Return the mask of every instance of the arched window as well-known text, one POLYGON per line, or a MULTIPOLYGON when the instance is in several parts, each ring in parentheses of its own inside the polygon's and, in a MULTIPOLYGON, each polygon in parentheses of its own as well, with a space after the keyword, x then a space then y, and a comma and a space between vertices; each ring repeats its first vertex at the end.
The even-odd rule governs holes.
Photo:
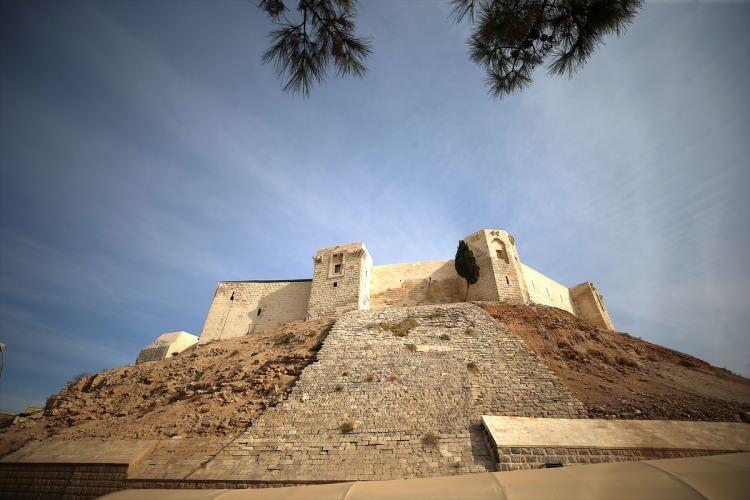
POLYGON ((493 240, 493 245, 497 259, 504 261, 507 265, 509 262, 509 257, 505 243, 497 238, 493 240))

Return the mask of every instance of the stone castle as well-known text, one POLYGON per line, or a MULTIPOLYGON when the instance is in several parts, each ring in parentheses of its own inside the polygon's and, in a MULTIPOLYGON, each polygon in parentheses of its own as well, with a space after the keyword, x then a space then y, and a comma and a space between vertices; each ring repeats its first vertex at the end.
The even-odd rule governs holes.
POLYGON ((515 304, 540 304, 565 310, 599 327, 614 331, 614 326, 604 303, 602 295, 591 282, 587 282, 568 288, 521 262, 514 237, 506 231, 483 229, 463 238, 472 250, 480 268, 479 281, 467 289, 466 281, 456 273, 453 260, 445 260, 379 265, 373 265, 373 260, 363 242, 343 244, 318 250, 313 259, 312 279, 278 280, 221 281, 218 285, 200 336, 201 343, 256 333, 291 321, 339 315, 349 311, 460 302, 465 299, 471 301, 498 301, 515 304))

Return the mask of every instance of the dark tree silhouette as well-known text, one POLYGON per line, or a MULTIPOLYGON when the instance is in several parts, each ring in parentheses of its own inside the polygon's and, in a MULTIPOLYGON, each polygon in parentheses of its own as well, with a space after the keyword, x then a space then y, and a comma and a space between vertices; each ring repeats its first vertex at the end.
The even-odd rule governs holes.
MULTIPOLYGON (((550 61, 548 73, 569 76, 583 65, 601 43, 606 35, 622 33, 643 4, 643 0, 449 0, 453 6, 452 16, 456 22, 467 20, 474 26, 468 42, 470 58, 485 68, 490 93, 499 98, 531 85, 533 71, 546 60, 550 61)), ((356 0, 255 0, 278 27, 270 33, 271 45, 262 58, 265 63, 273 62, 280 78, 284 80, 283 91, 309 95, 312 86, 325 80, 329 65, 333 65, 339 76, 353 75, 360 77, 366 72, 365 59, 371 52, 371 41, 356 36, 354 23, 356 0)))
POLYGON ((356 14, 354 6, 356 0, 298 0, 293 13, 286 5, 294 3, 289 0, 260 0, 258 4, 278 27, 270 33, 271 45, 263 56, 264 63, 273 62, 280 78, 284 79, 283 91, 308 95, 313 84, 322 82, 325 78, 329 64, 334 66, 339 76, 353 75, 359 77, 363 76, 366 71, 364 60, 371 52, 369 40, 355 36, 353 19, 356 14))
POLYGON ((471 59, 485 68, 487 72, 486 81, 492 95, 501 97, 530 85, 532 81, 531 74, 537 66, 549 58, 548 74, 570 76, 585 63, 603 41, 604 35, 615 34, 620 35, 635 16, 644 0, 452 0, 453 8, 452 14, 457 22, 467 19, 474 25, 469 41, 471 59))
POLYGON ((478 281, 480 268, 477 264, 475 257, 470 247, 466 244, 464 240, 460 240, 455 257, 454 265, 458 274, 466 280, 467 284, 467 298, 470 286, 478 281))

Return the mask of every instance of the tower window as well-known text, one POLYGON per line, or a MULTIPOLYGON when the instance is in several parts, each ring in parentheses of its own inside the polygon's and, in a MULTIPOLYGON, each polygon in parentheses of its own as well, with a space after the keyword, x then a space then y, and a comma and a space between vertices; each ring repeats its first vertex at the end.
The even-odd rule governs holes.
POLYGON ((331 256, 331 262, 330 273, 333 275, 339 275, 343 274, 344 254, 342 253, 336 253, 331 256))
POLYGON ((506 246, 504 242, 498 238, 497 238, 492 241, 495 250, 496 256, 498 260, 503 260, 507 265, 509 262, 509 258, 506 246))
POLYGON ((261 316, 262 312, 262 310, 263 309, 259 308, 258 307, 257 316, 261 316))
POLYGON ((506 280, 506 284, 508 285, 510 284, 509 281, 509 277, 507 276, 505 276, 506 280))
POLYGON ((337 287, 337 283, 335 280, 333 283, 333 287, 335 288, 337 287))
POLYGON ((230 301, 233 301, 235 297, 235 292, 233 291, 230 297, 230 301))

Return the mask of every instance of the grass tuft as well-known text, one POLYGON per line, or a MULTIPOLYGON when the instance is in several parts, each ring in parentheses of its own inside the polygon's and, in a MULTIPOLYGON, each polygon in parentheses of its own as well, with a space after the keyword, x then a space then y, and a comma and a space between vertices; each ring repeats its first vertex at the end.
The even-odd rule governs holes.
POLYGON ((434 446, 438 444, 440 439, 437 435, 431 432, 429 432, 422 437, 422 444, 426 446, 434 446))
POLYGON ((340 425, 340 430, 345 433, 349 433, 353 431, 355 427, 355 423, 353 421, 349 420, 344 422, 340 425))
POLYGON ((391 331, 395 335, 399 337, 403 337, 407 336, 410 331, 419 325, 416 319, 412 317, 408 317, 398 323, 394 324, 386 322, 379 323, 379 327, 385 330, 391 331))

